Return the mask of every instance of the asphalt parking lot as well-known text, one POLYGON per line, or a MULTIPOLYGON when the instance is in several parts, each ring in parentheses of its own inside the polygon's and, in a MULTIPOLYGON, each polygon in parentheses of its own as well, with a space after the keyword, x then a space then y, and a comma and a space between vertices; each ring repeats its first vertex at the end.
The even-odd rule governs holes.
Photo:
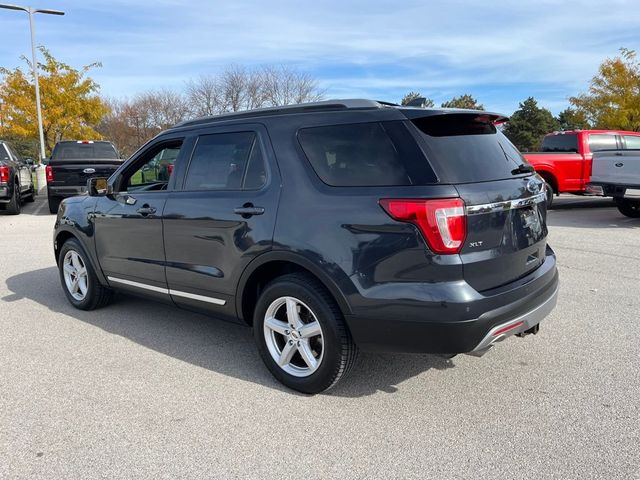
POLYGON ((54 217, 48 213, 44 196, 25 206, 22 216, 0 216, 0 478, 284 478, 640 478, 640 341, 638 332, 640 271, 640 221, 621 216, 608 199, 559 198, 549 218, 550 242, 558 255, 562 290, 557 310, 545 320, 538 335, 503 342, 482 358, 362 354, 352 375, 328 394, 307 397, 285 389, 270 376, 255 350, 250 329, 122 295, 112 306, 91 313, 74 310, 63 297, 52 253, 51 234, 54 217))

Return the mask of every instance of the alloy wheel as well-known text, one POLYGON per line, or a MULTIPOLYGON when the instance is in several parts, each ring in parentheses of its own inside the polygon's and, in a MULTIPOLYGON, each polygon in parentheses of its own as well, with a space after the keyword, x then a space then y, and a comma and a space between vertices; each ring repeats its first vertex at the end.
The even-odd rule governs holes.
POLYGON ((298 377, 307 377, 314 373, 319 367, 323 359, 324 347, 324 340, 321 326, 314 312, 304 303, 295 297, 285 296, 276 299, 268 306, 264 319, 264 336, 269 353, 278 366, 288 374, 298 377))
POLYGON ((66 254, 63 261, 63 271, 66 288, 73 298, 78 301, 84 300, 87 294, 88 288, 88 275, 86 266, 81 256, 75 250, 69 250, 66 254))

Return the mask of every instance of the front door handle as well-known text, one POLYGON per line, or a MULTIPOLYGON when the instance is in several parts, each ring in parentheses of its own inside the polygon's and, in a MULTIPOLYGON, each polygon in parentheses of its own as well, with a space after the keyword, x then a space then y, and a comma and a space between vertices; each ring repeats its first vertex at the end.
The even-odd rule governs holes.
POLYGON ((248 218, 254 215, 260 215, 264 214, 265 210, 263 207, 257 207, 250 203, 246 203, 241 207, 237 207, 234 209, 234 213, 240 215, 244 218, 248 218))
POLYGON ((156 208, 146 204, 141 207, 142 208, 137 209, 137 213, 141 214, 143 216, 147 216, 156 212, 156 208))
POLYGON ((623 153, 621 152, 615 152, 615 155, 618 156, 623 156, 623 153))

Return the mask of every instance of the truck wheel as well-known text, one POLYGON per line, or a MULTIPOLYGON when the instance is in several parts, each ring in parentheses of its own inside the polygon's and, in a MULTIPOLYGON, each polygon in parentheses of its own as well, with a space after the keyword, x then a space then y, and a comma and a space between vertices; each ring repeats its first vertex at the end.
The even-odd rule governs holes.
POLYGON ((70 303, 76 308, 83 310, 92 310, 100 308, 108 304, 112 297, 112 290, 100 284, 98 279, 85 251, 78 241, 72 238, 66 241, 61 248, 58 260, 60 278, 63 290, 70 303))
POLYGON ((626 199, 618 199, 616 203, 619 211, 624 215, 631 218, 640 218, 640 201, 634 201, 626 199))
POLYGON ((546 206, 548 210, 552 208, 553 201, 554 197, 554 192, 553 188, 550 183, 548 183, 545 179, 546 206))
POLYGON ((25 202, 31 203, 35 201, 35 195, 36 195, 34 186, 32 185, 30 190, 28 194, 25 197, 25 202))
POLYGON ((301 273, 295 273, 282 276, 271 282, 260 295, 255 309, 253 326, 256 343, 263 360, 273 376, 287 387, 304 393, 313 394, 319 393, 333 387, 350 369, 354 363, 357 355, 357 348, 352 339, 337 304, 327 290, 312 276, 301 273))
POLYGON ((48 204, 50 213, 55 214, 57 214, 61 201, 60 197, 49 196, 48 199, 48 204))
POLYGON ((6 209, 7 214, 12 215, 16 215, 20 214, 21 210, 21 206, 20 189, 19 185, 17 182, 14 184, 13 193, 10 202, 7 204, 6 209))

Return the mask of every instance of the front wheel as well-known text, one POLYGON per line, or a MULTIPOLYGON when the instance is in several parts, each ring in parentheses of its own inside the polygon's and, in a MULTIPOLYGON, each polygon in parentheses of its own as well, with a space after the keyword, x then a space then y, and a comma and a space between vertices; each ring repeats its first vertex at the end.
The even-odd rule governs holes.
POLYGON ((616 201, 618 209, 622 214, 628 217, 633 218, 640 218, 640 200, 630 200, 621 198, 616 201))
POLYGON ((105 306, 111 299, 112 291, 100 284, 93 268, 83 248, 76 239, 68 239, 61 248, 58 261, 61 284, 65 294, 70 303, 75 307, 82 310, 93 310, 105 306))
POLYGON ((33 203, 35 200, 36 190, 35 192, 35 187, 32 185, 30 190, 26 197, 25 196, 25 201, 29 203, 33 203))
POLYGON ((551 209, 552 207, 554 196, 554 192, 553 188, 550 183, 549 183, 545 181, 545 185, 546 203, 547 209, 551 209))
POLYGON ((296 273, 279 277, 268 285, 261 294, 255 309, 253 326, 256 343, 263 360, 273 376, 286 386, 300 392, 312 394, 319 393, 332 387, 351 369, 357 355, 357 347, 353 342, 338 306, 324 286, 313 277, 306 274, 296 273))

